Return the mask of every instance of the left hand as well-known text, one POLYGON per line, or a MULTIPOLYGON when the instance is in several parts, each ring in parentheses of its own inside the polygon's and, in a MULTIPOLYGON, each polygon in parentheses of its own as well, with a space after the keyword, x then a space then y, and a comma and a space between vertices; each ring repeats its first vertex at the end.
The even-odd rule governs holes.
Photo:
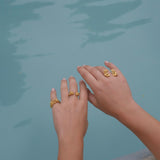
MULTIPOLYGON (((88 126, 87 114, 88 106, 88 95, 86 86, 84 82, 80 80, 80 93, 79 97, 74 95, 68 96, 68 92, 67 81, 68 80, 62 79, 61 84, 61 103, 57 103, 52 107, 53 117, 55 129, 57 133, 59 142, 60 141, 73 141, 78 139, 83 140, 83 138, 87 130, 88 126)), ((69 80, 69 90, 74 92, 78 92, 78 88, 77 83, 74 77, 70 77, 69 80)), ((51 100, 52 100, 57 98, 55 89, 52 89, 50 96, 51 100)))

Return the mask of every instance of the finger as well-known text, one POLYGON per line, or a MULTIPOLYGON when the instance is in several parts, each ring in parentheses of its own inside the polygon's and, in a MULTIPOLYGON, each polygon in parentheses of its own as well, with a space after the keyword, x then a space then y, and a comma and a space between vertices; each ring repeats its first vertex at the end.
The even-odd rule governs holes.
MULTIPOLYGON (((50 100, 58 99, 57 98, 57 96, 56 91, 53 87, 50 93, 50 100)), ((59 104, 60 103, 56 103, 55 105, 54 103, 54 107, 51 108, 53 108, 59 104)))
MULTIPOLYGON (((78 86, 76 80, 73 76, 70 76, 69 81, 69 91, 71 92, 75 92, 73 93, 78 92, 78 86)), ((72 95, 71 94, 70 98, 74 98, 78 96, 72 95)))
POLYGON ((118 67, 113 64, 113 63, 106 61, 104 63, 108 68, 113 69, 119 74, 121 75, 122 74, 118 67))
POLYGON ((104 78, 101 73, 97 68, 87 65, 85 65, 84 68, 88 70, 95 78, 97 80, 104 78))
POLYGON ((57 99, 56 91, 53 87, 50 93, 50 100, 52 100, 57 99))
POLYGON ((96 99, 94 94, 92 93, 91 92, 87 87, 88 95, 88 99, 90 103, 94 105, 94 106, 98 108, 98 103, 96 99))
POLYGON ((87 102, 88 100, 88 96, 87 89, 86 85, 82 79, 79 84, 80 84, 80 100, 83 101, 87 102))
MULTIPOLYGON (((104 77, 104 70, 108 70, 108 72, 110 75, 111 76, 112 76, 111 72, 105 67, 101 66, 95 66, 95 68, 99 70, 105 79, 107 77, 104 77)), ((107 78, 109 78, 108 76, 107 78)))
POLYGON ((67 81, 64 77, 61 82, 61 100, 62 102, 68 99, 68 90, 67 81))
POLYGON ((78 72, 79 72, 82 77, 87 83, 91 88, 93 91, 95 90, 97 85, 97 81, 93 75, 89 72, 88 73, 88 69, 87 71, 84 67, 77 67, 78 72))

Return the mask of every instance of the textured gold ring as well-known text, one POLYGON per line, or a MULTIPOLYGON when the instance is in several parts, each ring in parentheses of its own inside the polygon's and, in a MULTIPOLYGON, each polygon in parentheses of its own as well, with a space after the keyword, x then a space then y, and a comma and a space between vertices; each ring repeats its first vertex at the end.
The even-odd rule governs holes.
POLYGON ((72 91, 70 91, 68 95, 69 96, 74 95, 74 92, 72 91))
POLYGON ((109 70, 105 69, 104 72, 104 76, 106 77, 110 77, 110 75, 109 70))
POLYGON ((78 96, 81 94, 78 92, 76 92, 75 95, 78 96))
POLYGON ((50 107, 52 108, 54 104, 59 103, 61 102, 56 98, 56 99, 51 100, 50 103, 50 107))
POLYGON ((118 75, 117 72, 113 69, 111 69, 111 74, 115 77, 119 76, 118 75))
POLYGON ((70 91, 68 95, 69 96, 73 95, 78 96, 81 94, 78 92, 76 92, 70 91))

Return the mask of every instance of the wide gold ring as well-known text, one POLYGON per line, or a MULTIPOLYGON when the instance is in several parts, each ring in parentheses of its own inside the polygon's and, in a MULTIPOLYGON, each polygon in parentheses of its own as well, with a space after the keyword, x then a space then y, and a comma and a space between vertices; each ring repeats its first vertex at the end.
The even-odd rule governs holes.
POLYGON ((115 77, 119 76, 118 75, 117 72, 113 69, 111 69, 111 74, 115 77))
POLYGON ((50 107, 52 108, 54 104, 59 103, 61 102, 56 98, 56 99, 51 100, 50 103, 50 107))

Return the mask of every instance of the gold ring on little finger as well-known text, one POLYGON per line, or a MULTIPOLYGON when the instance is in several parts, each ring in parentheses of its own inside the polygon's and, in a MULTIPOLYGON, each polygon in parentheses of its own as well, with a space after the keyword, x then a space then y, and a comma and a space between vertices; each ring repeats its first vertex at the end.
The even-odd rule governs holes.
POLYGON ((50 107, 52 108, 54 104, 59 103, 61 102, 56 98, 56 99, 51 100, 50 103, 50 107))
POLYGON ((113 69, 111 69, 111 74, 115 77, 119 76, 118 75, 117 72, 113 69))

